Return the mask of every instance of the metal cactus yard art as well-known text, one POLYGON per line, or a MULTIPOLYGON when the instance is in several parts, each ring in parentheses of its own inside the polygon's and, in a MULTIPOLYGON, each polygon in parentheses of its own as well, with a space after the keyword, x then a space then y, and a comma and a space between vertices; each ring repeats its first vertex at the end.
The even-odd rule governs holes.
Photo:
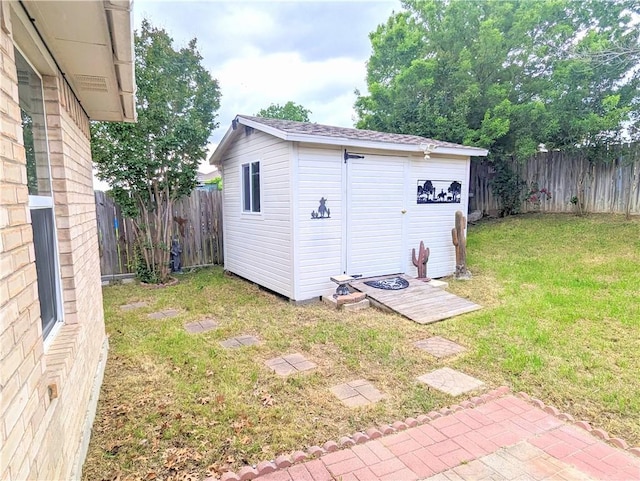
POLYGON ((465 234, 466 224, 466 219, 461 211, 456 211, 455 216, 455 226, 452 230, 452 240, 455 247, 456 259, 456 263, 455 278, 465 280, 471 278, 471 274, 466 267, 466 238, 465 234))
POLYGON ((418 256, 416 258, 416 251, 414 247, 412 250, 412 261, 414 266, 416 266, 418 273, 418 278, 426 281, 430 281, 431 279, 427 277, 427 267, 426 265, 428 261, 430 253, 430 249, 425 247, 423 241, 421 241, 419 248, 418 256))

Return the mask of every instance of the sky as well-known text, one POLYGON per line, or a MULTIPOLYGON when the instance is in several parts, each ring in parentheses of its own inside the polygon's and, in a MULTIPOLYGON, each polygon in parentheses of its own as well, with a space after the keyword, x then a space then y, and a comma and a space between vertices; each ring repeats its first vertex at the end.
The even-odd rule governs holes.
MULTIPOLYGON (((217 120, 219 125, 210 138, 213 147, 218 143, 237 114, 253 115, 273 103, 282 105, 290 100, 311 110, 310 118, 312 122, 351 128, 355 123, 354 102, 356 89, 366 93, 366 63, 371 53, 369 34, 401 7, 399 0, 287 1, 180 1, 134 0, 134 28, 138 30, 144 17, 154 26, 164 28, 174 40, 174 48, 184 47, 191 38, 197 38, 203 65, 219 83, 222 96, 217 120)), ((206 172, 213 168, 202 164, 201 171, 206 172)))

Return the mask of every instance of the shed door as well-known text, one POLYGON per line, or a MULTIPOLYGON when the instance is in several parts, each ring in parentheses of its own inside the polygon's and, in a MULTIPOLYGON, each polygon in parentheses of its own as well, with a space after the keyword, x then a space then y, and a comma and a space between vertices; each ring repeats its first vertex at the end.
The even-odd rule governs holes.
POLYGON ((348 159, 347 164, 347 202, 347 274, 361 274, 366 277, 403 272, 403 242, 405 198, 405 169, 406 159, 372 155, 366 155, 364 159, 348 159))

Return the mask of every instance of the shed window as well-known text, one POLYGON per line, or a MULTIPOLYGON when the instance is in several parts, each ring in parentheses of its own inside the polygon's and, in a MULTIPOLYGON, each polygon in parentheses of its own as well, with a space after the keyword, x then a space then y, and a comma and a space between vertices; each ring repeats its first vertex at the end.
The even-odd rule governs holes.
POLYGON ((243 211, 257 213, 261 212, 260 199, 260 162, 258 161, 242 165, 242 183, 243 205, 243 211))

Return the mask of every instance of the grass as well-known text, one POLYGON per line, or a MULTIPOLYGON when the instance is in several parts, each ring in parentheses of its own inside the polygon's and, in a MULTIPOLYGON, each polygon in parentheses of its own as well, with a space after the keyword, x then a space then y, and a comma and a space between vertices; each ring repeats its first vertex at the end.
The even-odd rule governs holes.
POLYGON ((217 268, 184 275, 178 285, 154 291, 131 285, 104 288, 105 313, 111 349, 89 454, 84 470, 84 479, 199 479, 208 472, 212 474, 340 437, 371 426, 423 413, 453 403, 454 399, 417 384, 415 377, 446 365, 478 377, 493 387, 506 383, 515 391, 524 391, 636 445, 640 443, 640 385, 636 379, 640 368, 640 313, 637 299, 640 282, 640 221, 611 216, 531 215, 484 223, 469 229, 468 251, 472 282, 451 282, 449 290, 484 305, 483 310, 427 326, 372 309, 358 313, 339 313, 322 305, 295 306, 240 279, 226 276, 217 268), (337 403, 327 388, 359 377, 370 380, 389 397, 369 408, 350 410, 337 403), (262 364, 269 358, 298 351, 320 365, 314 373, 283 379, 271 374, 262 364), (411 346, 413 342, 433 335, 441 335, 467 346, 468 352, 451 359, 437 360, 411 346), (218 342, 239 334, 254 334, 262 340, 261 345, 228 352, 218 342), (211 317, 221 325, 216 330, 194 336, 185 333, 183 323, 211 317), (146 314, 169 306, 182 309, 178 317, 152 322, 146 314), (119 305, 144 299, 150 306, 131 312, 120 311, 119 305))

